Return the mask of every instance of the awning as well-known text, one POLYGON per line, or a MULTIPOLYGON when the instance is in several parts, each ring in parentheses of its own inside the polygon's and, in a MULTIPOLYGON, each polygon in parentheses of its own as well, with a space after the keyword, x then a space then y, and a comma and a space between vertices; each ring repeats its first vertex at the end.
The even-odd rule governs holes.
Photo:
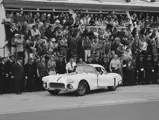
POLYGON ((54 8, 61 9, 77 9, 94 10, 104 10, 121 11, 127 11, 125 10, 134 11, 158 11, 159 4, 155 4, 146 2, 144 4, 132 3, 128 3, 114 2, 117 1, 122 1, 120 0, 101 0, 104 2, 100 2, 100 0, 4 0, 4 4, 5 8, 32 8, 37 9, 35 8, 44 9, 56 9, 54 8), (112 1, 113 2, 108 2, 108 1, 112 1))

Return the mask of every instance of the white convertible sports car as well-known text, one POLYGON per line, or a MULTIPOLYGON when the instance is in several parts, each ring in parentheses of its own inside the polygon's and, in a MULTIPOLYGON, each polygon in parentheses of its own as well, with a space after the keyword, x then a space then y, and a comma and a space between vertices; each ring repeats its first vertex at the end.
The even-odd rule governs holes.
POLYGON ((60 74, 43 77, 43 85, 44 87, 50 94, 55 95, 59 93, 61 91, 71 92, 75 92, 77 94, 75 95, 82 96, 86 94, 86 93, 92 90, 103 89, 107 88, 112 91, 116 89, 118 85, 122 84, 122 78, 119 74, 113 73, 107 73, 107 72, 103 66, 96 64, 86 64, 84 65, 77 65, 76 71, 74 73, 68 74, 60 74))

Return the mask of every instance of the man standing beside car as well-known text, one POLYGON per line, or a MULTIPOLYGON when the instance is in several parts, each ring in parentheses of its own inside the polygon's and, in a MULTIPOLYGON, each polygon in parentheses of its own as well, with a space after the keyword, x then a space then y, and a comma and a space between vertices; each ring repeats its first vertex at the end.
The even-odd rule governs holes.
POLYGON ((67 73, 71 73, 75 71, 76 65, 76 63, 75 63, 73 58, 70 58, 70 60, 66 65, 66 71, 67 73))

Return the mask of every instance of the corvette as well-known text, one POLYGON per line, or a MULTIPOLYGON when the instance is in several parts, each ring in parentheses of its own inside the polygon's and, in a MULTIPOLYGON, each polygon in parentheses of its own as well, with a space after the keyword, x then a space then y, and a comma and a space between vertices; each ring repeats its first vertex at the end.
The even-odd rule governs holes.
POLYGON ((107 72, 103 66, 96 64, 86 64, 82 65, 77 65, 77 67, 74 73, 68 74, 61 74, 46 76, 42 78, 43 83, 43 87, 52 95, 57 95, 60 91, 71 92, 75 92, 77 96, 82 96, 91 91, 92 90, 103 89, 108 88, 108 90, 113 91, 121 84, 122 84, 122 78, 119 74, 115 73, 107 73, 107 72))

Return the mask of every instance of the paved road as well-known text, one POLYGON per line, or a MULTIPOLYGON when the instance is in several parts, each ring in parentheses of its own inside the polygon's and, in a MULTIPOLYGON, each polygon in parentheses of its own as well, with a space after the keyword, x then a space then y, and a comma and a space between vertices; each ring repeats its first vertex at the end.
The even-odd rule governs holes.
POLYGON ((150 102, 146 103, 137 103, 120 105, 110 106, 105 106, 91 107, 79 108, 60 110, 54 110, 38 112, 24 113, 13 114, 7 115, 0 115, 0 119, 3 120, 159 120, 159 102, 150 102))
POLYGON ((92 93, 88 95, 81 97, 76 97, 69 94, 64 94, 57 96, 50 96, 47 92, 27 93, 23 94, 19 96, 13 94, 0 96, 0 120, 159 120, 159 86, 157 85, 151 86, 146 86, 124 87, 118 88, 118 90, 114 92, 98 91, 92 93))

